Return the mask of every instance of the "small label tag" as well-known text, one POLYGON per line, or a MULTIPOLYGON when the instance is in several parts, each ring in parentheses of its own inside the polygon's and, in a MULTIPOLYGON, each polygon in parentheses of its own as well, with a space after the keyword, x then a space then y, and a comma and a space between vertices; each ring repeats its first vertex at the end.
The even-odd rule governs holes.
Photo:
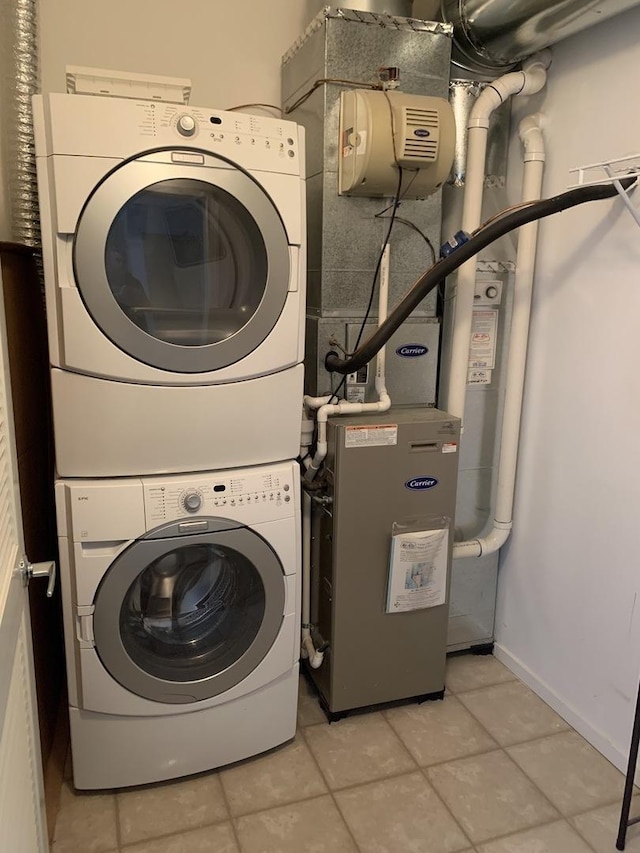
POLYGON ((492 371, 485 369, 473 369, 468 371, 467 385, 487 385, 492 383, 492 371))
POLYGON ((442 443, 442 453, 457 453, 457 443, 442 443))
POLYGON ((366 387, 362 385, 352 384, 346 386, 346 398, 348 402, 363 403, 365 402, 365 395, 366 387))

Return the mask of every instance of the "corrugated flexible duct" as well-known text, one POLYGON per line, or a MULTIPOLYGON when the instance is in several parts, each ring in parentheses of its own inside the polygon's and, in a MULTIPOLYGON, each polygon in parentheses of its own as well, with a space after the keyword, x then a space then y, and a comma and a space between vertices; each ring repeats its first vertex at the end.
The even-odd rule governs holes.
POLYGON ((11 228, 13 240, 35 247, 40 247, 40 228, 37 189, 31 98, 38 90, 37 0, 2 0, 2 87, 4 143, 6 147, 6 160, 8 192, 11 211, 11 228))
POLYGON ((597 23, 640 4, 640 0, 442 0, 442 19, 454 25, 454 62, 464 68, 481 73, 498 73, 507 70, 518 62, 544 48, 554 44, 597 23))

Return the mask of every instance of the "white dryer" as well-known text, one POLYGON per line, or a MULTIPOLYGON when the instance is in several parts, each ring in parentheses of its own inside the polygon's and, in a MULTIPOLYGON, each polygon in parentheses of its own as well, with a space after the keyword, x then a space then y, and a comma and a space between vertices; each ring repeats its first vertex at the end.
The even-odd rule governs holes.
POLYGON ((263 752, 292 738, 295 733, 298 678, 300 574, 299 480, 296 463, 287 463, 182 477, 56 482, 56 492, 74 782, 79 789, 117 788, 173 778, 218 767, 263 752))
POLYGON ((58 474, 62 476, 112 476, 196 471, 294 458, 299 449, 306 266, 303 130, 291 122, 239 113, 122 98, 53 94, 33 98, 58 474))

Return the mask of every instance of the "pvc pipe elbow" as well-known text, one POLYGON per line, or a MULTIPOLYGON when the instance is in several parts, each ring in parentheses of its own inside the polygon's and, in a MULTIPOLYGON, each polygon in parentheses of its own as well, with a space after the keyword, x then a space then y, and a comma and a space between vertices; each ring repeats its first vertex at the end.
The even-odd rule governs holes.
POLYGON ((328 404, 331 399, 333 395, 328 396, 316 397, 305 395, 303 399, 304 406, 310 409, 317 409, 324 405, 328 404))
POLYGON ((308 629, 303 629, 303 635, 301 649, 301 654, 304 659, 308 659, 310 665, 313 669, 317 669, 322 665, 324 657, 324 653, 316 650, 309 632, 308 629))
POLYGON ((468 123, 469 130, 475 127, 488 128, 491 115, 505 101, 510 97, 521 93, 527 85, 527 75, 521 71, 506 74, 486 86, 474 105, 468 123))
POLYGON ((512 527, 512 522, 502 522, 494 521, 493 527, 487 536, 453 544, 453 559, 460 559, 486 556, 497 552, 506 542, 509 537, 512 527))
POLYGON ((536 113, 522 119, 519 125, 519 135, 525 150, 524 157, 524 162, 537 161, 545 162, 546 156, 544 137, 542 131, 544 120, 544 116, 540 113, 536 113))

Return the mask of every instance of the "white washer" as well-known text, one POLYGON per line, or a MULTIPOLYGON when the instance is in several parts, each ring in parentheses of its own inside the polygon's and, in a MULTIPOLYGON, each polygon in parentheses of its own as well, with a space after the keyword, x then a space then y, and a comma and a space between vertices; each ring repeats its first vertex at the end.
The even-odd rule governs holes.
POLYGON ((294 737, 296 724, 300 607, 300 524, 297 464, 289 463, 169 478, 57 481, 56 492, 74 780, 79 789, 115 788, 174 778, 218 767, 263 752, 294 737))
POLYGON ((59 476, 112 476, 181 472, 247 465, 296 457, 299 447, 300 401, 302 396, 306 257, 303 130, 291 122, 239 113, 121 98, 52 94, 33 98, 58 472, 59 476))

